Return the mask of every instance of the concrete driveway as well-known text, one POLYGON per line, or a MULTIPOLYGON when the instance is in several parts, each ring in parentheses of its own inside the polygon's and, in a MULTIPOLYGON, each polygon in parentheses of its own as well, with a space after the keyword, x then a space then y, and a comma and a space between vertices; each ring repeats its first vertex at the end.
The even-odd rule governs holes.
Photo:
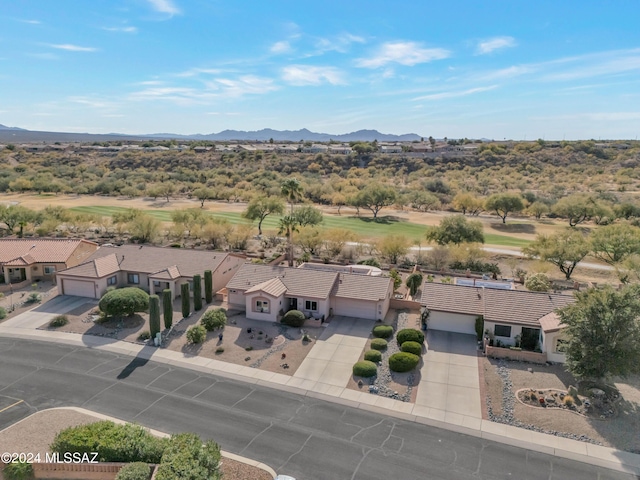
POLYGON ((476 336, 470 335, 433 330, 428 330, 427 335, 427 353, 423 356, 424 364, 421 370, 421 379, 418 390, 414 412, 418 411, 433 419, 469 426, 479 423, 482 417, 476 336))
POLYGON ((8 327, 30 329, 38 328, 49 322, 58 315, 65 314, 86 303, 97 303, 97 301, 89 298, 73 296, 59 295, 44 303, 28 311, 22 313, 1 323, 2 327, 8 327))
POLYGON ((308 354, 287 385, 295 386, 325 393, 338 393, 347 385, 352 375, 352 365, 359 360, 375 321, 355 318, 338 316, 333 318, 308 354))

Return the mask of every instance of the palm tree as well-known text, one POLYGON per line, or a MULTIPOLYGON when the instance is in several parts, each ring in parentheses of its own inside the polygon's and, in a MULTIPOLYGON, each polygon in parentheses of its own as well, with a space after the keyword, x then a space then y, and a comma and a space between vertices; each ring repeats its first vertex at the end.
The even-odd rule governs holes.
POLYGON ((288 243, 287 254, 289 266, 292 267, 293 265, 293 245, 292 238, 293 232, 298 232, 298 225, 297 221, 293 215, 287 215, 282 218, 279 223, 279 234, 285 233, 287 237, 288 243))
POLYGON ((299 181, 295 178, 289 178, 282 183, 281 190, 282 195, 286 197, 289 202, 291 206, 291 212, 293 215, 293 210, 294 202, 302 197, 303 190, 302 186, 299 181))

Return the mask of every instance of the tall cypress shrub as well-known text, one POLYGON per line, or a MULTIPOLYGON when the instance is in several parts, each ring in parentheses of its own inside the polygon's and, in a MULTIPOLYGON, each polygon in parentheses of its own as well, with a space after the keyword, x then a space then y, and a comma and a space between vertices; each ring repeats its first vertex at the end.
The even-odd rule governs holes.
POLYGON ((160 314, 160 303, 158 295, 150 295, 149 300, 149 316, 150 332, 152 339, 161 331, 160 314))
POLYGON ((204 273, 205 296, 206 302, 208 304, 212 303, 213 297, 213 290, 212 271, 207 269, 204 273))
POLYGON ((202 309, 202 289, 201 276, 197 273, 193 278, 193 282, 194 288, 193 286, 194 296, 194 311, 198 311, 202 309))
POLYGON ((164 321, 165 329, 171 328, 173 320, 173 306, 172 293, 170 289, 164 289, 163 292, 163 301, 164 321))
POLYGON ((181 288, 182 314, 184 318, 188 317, 190 313, 190 307, 189 286, 188 282, 181 285, 181 288))

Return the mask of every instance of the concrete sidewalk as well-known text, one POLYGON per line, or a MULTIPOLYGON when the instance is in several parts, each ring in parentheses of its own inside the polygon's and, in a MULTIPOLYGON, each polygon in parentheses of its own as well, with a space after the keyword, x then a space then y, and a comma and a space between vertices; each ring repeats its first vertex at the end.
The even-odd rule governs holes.
MULTIPOLYGON (((35 324, 45 316, 35 316, 28 322, 34 326, 27 327, 24 322, 13 322, 14 326, 0 323, 0 336, 52 342, 107 351, 122 355, 133 356, 192 370, 256 384, 383 414, 531 450, 640 476, 640 455, 500 424, 478 418, 475 407, 464 415, 453 410, 449 412, 424 405, 407 403, 318 381, 313 378, 292 377, 249 367, 222 362, 218 360, 186 355, 182 353, 149 346, 144 346, 102 337, 40 330, 35 330, 35 324)), ((369 334, 363 335, 364 323, 337 327, 321 337, 324 345, 332 345, 331 339, 339 345, 349 337, 348 332, 359 334, 349 338, 364 336, 365 342, 369 334)), ((55 308, 59 314, 74 308, 72 302, 55 308)), ((326 355, 331 346, 320 347, 318 355, 326 355)), ((455 394, 448 399, 454 403, 462 399, 455 394)), ((449 362, 449 370, 457 364, 449 362)), ((433 379, 424 381, 437 383, 433 379)), ((437 363, 437 354, 433 362, 437 363)))

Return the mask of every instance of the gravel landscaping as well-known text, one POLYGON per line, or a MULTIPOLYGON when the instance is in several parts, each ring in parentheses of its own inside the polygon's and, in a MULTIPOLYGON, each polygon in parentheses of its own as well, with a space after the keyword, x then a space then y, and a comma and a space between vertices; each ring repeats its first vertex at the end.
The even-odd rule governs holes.
MULTIPOLYGON (((69 427, 90 423, 97 421, 96 417, 68 409, 54 409, 39 412, 12 426, 0 432, 0 452, 25 452, 40 453, 42 458, 49 451, 49 446, 58 432, 69 427)), ((264 470, 222 456, 221 465, 224 480, 272 480, 272 476, 264 470)), ((0 471, 0 480, 3 478, 0 471)))
POLYGON ((576 380, 560 365, 550 365, 544 366, 517 362, 482 358, 481 362, 485 381, 486 402, 488 417, 492 421, 615 448, 640 454, 640 376, 631 377, 624 382, 616 381, 615 385, 622 397, 615 405, 615 414, 608 419, 591 418, 579 415, 569 409, 555 408, 543 408, 526 405, 516 400, 515 393, 522 389, 532 389, 539 390, 554 389, 567 392, 569 385, 577 385, 576 380))

